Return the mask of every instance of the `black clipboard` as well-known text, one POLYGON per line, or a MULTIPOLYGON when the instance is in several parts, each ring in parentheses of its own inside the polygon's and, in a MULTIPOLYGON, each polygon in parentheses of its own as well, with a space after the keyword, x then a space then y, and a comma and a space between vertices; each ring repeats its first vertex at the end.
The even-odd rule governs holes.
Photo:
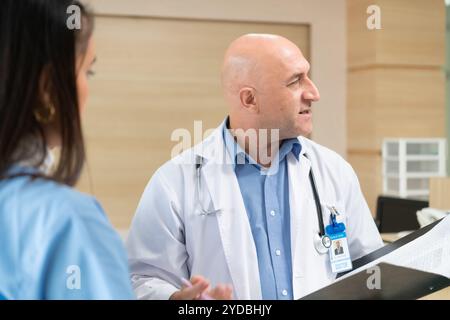
POLYGON ((384 263, 378 264, 381 283, 380 287, 370 289, 368 285, 368 279, 373 275, 364 270, 350 277, 334 283, 300 299, 303 300, 402 300, 417 299, 450 286, 450 279, 440 275, 416 270, 384 263))
MULTIPOLYGON (((381 283, 380 289, 369 289, 368 280, 371 274, 364 270, 350 277, 334 283, 300 299, 303 300, 322 300, 331 299, 354 300, 359 299, 363 300, 374 299, 417 299, 450 286, 450 279, 440 275, 416 270, 404 267, 397 266, 386 263, 381 263, 377 265, 379 267, 381 283)), ((441 219, 375 251, 352 262, 354 270, 363 266, 389 253, 418 238, 426 233, 439 223, 441 219)), ((338 274, 338 278, 353 270, 338 274)))

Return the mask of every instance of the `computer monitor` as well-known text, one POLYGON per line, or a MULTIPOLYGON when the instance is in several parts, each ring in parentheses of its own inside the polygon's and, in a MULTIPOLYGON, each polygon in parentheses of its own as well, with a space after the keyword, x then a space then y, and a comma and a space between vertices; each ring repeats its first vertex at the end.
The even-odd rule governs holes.
POLYGON ((376 217, 378 228, 380 233, 390 233, 403 231, 416 230, 420 228, 416 213, 420 210, 429 206, 428 201, 400 198, 385 196, 379 196, 377 202, 377 208, 376 217))

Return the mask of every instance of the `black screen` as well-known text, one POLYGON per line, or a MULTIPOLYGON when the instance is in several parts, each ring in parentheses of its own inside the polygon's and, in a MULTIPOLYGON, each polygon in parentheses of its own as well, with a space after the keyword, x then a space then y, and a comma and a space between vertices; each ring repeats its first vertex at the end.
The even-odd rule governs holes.
POLYGON ((398 232, 403 231, 416 230, 420 227, 417 220, 417 211, 429 206, 429 202, 425 201, 390 197, 380 196, 377 202, 377 219, 380 232, 385 233, 398 232))

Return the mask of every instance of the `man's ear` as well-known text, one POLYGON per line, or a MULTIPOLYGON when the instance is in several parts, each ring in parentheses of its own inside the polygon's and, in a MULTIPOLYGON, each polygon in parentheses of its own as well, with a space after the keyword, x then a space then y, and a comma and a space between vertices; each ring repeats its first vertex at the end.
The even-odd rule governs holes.
POLYGON ((248 87, 244 87, 239 91, 239 95, 241 104, 242 107, 248 111, 253 113, 257 113, 259 111, 257 101, 256 95, 256 91, 254 88, 248 87))

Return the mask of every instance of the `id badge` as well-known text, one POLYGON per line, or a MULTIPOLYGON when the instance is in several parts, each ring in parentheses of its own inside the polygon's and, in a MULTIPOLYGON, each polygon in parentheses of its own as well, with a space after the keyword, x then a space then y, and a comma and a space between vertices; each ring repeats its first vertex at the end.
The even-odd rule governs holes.
POLYGON ((345 229, 345 223, 336 223, 336 214, 332 212, 330 216, 331 223, 326 228, 326 233, 330 238, 331 242, 331 246, 329 250, 329 254, 332 272, 334 273, 338 273, 350 270, 352 269, 352 263, 350 253, 348 248, 348 244, 345 229))

